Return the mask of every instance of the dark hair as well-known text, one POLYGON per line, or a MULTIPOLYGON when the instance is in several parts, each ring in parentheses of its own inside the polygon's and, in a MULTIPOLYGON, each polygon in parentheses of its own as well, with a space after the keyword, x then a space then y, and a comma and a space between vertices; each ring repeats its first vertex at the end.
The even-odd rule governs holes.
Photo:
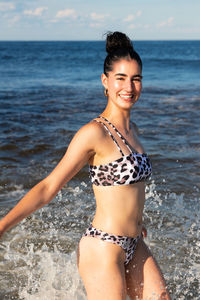
POLYGON ((107 33, 106 44, 106 50, 108 54, 107 55, 104 62, 104 72, 107 76, 109 71, 112 71, 114 62, 116 62, 122 59, 124 59, 128 60, 133 59, 137 61, 142 71, 142 61, 140 57, 136 51, 134 49, 131 41, 127 35, 126 37, 126 34, 119 32, 115 31, 117 32, 111 32, 107 33))

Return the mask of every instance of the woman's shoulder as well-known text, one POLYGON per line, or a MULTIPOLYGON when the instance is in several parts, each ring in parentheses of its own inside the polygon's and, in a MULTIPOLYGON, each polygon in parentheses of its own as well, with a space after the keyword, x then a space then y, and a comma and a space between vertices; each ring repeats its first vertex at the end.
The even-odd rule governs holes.
POLYGON ((90 139, 91 140, 98 140, 105 137, 105 130, 103 126, 93 119, 94 120, 92 120, 81 127, 77 133, 79 135, 86 138, 86 140, 90 139))
POLYGON ((93 153, 97 151, 95 150, 99 147, 99 143, 102 143, 102 138, 103 140, 104 133, 102 129, 97 122, 96 122, 92 120, 86 124, 81 127, 76 133, 72 139, 68 147, 68 151, 72 149, 72 154, 69 155, 73 155, 73 151, 75 153, 79 152, 80 148, 83 153, 86 153, 84 152, 93 153))

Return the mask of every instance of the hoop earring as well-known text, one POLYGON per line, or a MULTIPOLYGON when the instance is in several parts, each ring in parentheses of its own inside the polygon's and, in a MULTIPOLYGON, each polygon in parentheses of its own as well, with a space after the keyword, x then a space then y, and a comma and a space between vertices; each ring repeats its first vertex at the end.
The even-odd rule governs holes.
POLYGON ((107 98, 108 96, 108 89, 105 89, 104 93, 107 98))

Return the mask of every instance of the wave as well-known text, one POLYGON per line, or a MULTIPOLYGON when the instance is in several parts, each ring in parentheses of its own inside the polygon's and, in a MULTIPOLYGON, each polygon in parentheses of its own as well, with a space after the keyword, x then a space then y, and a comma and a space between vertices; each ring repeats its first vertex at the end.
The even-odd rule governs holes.
MULTIPOLYGON (((195 94, 196 94, 200 93, 200 87, 198 86, 188 87, 187 85, 187 88, 183 88, 182 86, 178 86, 177 88, 171 87, 169 88, 153 86, 149 86, 147 87, 143 87, 143 91, 142 94, 153 94, 156 96, 157 94, 162 95, 175 95, 181 97, 186 97, 186 95, 190 94, 191 96, 191 97, 195 94)), ((200 98, 200 95, 199 97, 197 100, 200 98)))
MULTIPOLYGON (((87 184, 83 183, 79 185, 69 186, 64 193, 60 192, 56 199, 50 204, 20 223, 19 225, 5 235, 5 239, 0 241, 1 256, 0 265, 3 276, 0 275, 1 289, 1 297, 14 295, 18 299, 33 300, 41 299, 56 300, 69 299, 86 300, 86 295, 76 265, 76 248, 81 235, 91 218, 91 212, 94 208, 93 204, 88 201, 87 184)), ((198 300, 198 291, 197 287, 199 283, 198 250, 200 229, 197 221, 199 217, 199 199, 193 197, 189 204, 183 193, 177 194, 171 191, 159 193, 157 186, 153 180, 146 188, 146 203, 144 213, 145 224, 148 231, 148 235, 145 241, 149 245, 160 264, 168 284, 170 292, 175 299, 198 300)))

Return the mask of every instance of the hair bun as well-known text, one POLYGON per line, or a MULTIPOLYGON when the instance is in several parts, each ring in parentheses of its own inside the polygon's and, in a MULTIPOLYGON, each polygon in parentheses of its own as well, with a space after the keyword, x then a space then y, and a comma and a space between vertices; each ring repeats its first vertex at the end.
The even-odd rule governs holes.
POLYGON ((133 46, 131 41, 126 35, 126 34, 116 31, 117 32, 110 32, 107 34, 106 45, 106 50, 108 54, 121 48, 132 49, 133 49, 133 46))

